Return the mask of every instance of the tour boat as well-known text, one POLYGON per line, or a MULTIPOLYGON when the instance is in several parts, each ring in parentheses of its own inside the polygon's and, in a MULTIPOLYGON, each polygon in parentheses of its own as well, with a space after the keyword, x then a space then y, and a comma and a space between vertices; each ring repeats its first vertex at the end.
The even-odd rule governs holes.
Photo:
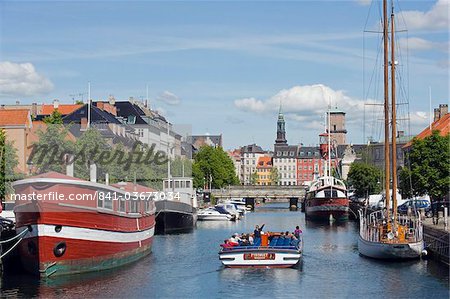
POLYGON ((193 186, 193 179, 190 177, 172 177, 169 179, 164 179, 163 192, 157 193, 159 194, 155 199, 157 215, 156 220, 156 233, 159 234, 183 232, 191 231, 196 226, 197 218, 197 203, 196 192, 193 186))
POLYGON ((19 244, 19 252, 24 268, 29 272, 44 277, 78 273, 108 269, 124 265, 137 260, 150 253, 155 223, 155 208, 153 200, 148 195, 152 189, 129 183, 120 184, 113 186, 98 183, 94 180, 88 181, 54 172, 49 172, 14 182, 15 198, 16 229, 18 234, 23 234, 23 239, 19 244))
POLYGON ((243 245, 233 246, 226 244, 222 244, 219 254, 219 259, 226 267, 237 268, 253 267, 274 268, 284 268, 293 267, 297 265, 302 257, 303 245, 302 237, 295 239, 282 237, 280 233, 263 233, 260 238, 256 238, 253 245, 243 245))
POLYGON ((218 207, 210 207, 205 209, 199 210, 197 216, 199 221, 229 221, 234 220, 236 219, 234 215, 232 215, 228 212, 222 208, 218 207))
POLYGON ((359 254, 372 258, 388 260, 400 260, 418 258, 424 253, 423 230, 423 224, 420 216, 417 212, 404 216, 398 215, 397 210, 397 154, 390 155, 390 147, 392 147, 392 153, 397 153, 397 148, 396 140, 397 130, 395 81, 396 75, 395 44, 394 8, 393 1, 391 7, 390 21, 391 29, 388 28, 388 17, 387 0, 383 0, 383 27, 384 61, 384 129, 385 185, 385 209, 369 213, 366 209, 359 211, 360 217, 360 227, 358 243, 359 254), (391 101, 389 101, 389 74, 388 69, 390 65, 391 69, 391 101), (389 63, 389 40, 391 48, 391 63, 389 63), (392 140, 390 140, 389 124, 391 124, 391 134, 392 140), (391 197, 390 193, 392 193, 392 212, 391 209, 391 197), (392 187, 390 184, 390 179, 392 173, 392 187), (391 34, 389 39, 389 30, 391 34), (392 166, 390 161, 392 158, 392 166))

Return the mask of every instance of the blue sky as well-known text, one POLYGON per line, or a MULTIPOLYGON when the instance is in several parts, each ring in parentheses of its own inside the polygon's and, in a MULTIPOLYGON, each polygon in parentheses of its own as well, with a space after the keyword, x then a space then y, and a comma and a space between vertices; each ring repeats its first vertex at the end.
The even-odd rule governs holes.
MULTIPOLYGON (((379 91, 374 84, 369 84, 376 62, 379 34, 363 33, 364 29, 377 31, 379 1, 356 0, 352 1, 240 1, 214 2, 132 1, 66 2, 0 1, 0 103, 50 102, 55 98, 70 103, 74 94, 85 93, 90 80, 93 99, 106 99, 111 93, 117 99, 145 97, 148 84, 151 107, 160 111, 176 124, 192 124, 193 133, 223 134, 225 148, 256 142, 269 150, 274 142, 278 107, 281 100, 286 117, 288 141, 293 144, 316 144, 323 127, 323 118, 328 102, 347 112, 348 140, 354 143, 363 143, 363 134, 379 139, 378 125, 366 115, 366 131, 363 130, 364 102, 379 101, 379 91)), ((431 86, 433 106, 448 102, 449 41, 448 0, 434 1, 394 1, 403 11, 398 16, 399 29, 408 29, 408 33, 399 33, 399 77, 403 80, 410 104, 412 134, 428 124, 429 90, 431 86)), ((372 119, 378 119, 377 113, 370 112, 372 119)), ((380 78, 378 67, 373 78, 380 78)))

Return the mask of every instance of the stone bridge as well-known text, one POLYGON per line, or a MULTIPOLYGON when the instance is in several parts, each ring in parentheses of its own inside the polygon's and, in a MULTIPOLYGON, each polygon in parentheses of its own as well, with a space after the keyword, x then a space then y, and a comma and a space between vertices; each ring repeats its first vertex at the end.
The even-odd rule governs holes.
POLYGON ((210 190, 211 194, 215 197, 219 199, 242 198, 248 198, 263 199, 266 201, 280 201, 284 202, 293 197, 303 200, 305 193, 305 188, 302 186, 229 186, 231 187, 220 189, 214 189, 210 190))
POLYGON ((289 202, 289 207, 295 206, 295 210, 297 207, 299 202, 303 202, 305 192, 305 188, 302 186, 229 186, 231 187, 220 189, 214 189, 210 190, 211 193, 215 198, 224 200, 234 198, 242 198, 246 199, 247 204, 254 207, 255 201, 270 202, 289 202))

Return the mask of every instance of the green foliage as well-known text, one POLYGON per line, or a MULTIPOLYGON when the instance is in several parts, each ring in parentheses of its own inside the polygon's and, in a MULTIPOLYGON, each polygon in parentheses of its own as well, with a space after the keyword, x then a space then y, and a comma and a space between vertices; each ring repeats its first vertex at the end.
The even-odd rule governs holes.
POLYGON ((52 171, 63 173, 65 172, 65 155, 68 153, 72 153, 74 149, 74 143, 67 139, 68 131, 69 129, 60 124, 52 124, 47 126, 46 131, 39 130, 37 133, 39 138, 37 142, 33 144, 32 152, 29 158, 32 162, 35 169, 41 173, 52 171))
POLYGON ((438 131, 433 131, 433 134, 423 139, 414 138, 410 150, 406 155, 406 166, 401 169, 400 174, 400 179, 399 188, 402 195, 406 197, 423 195, 428 194, 432 200, 442 199, 448 192, 450 184, 450 135, 444 136, 440 136, 438 131))
POLYGON ((107 144, 105 140, 96 129, 89 128, 75 141, 74 174, 75 176, 89 181, 90 169, 90 163, 95 163, 97 167, 97 174, 99 181, 103 181, 104 175, 108 170, 110 157, 105 156, 111 154, 110 148, 107 144))
POLYGON ((371 194, 375 194, 380 192, 381 190, 382 173, 380 169, 371 165, 364 163, 356 162, 351 165, 350 170, 348 174, 348 179, 349 185, 355 188, 355 192, 356 196, 361 197, 366 197, 371 194))
POLYGON ((276 167, 272 167, 270 171, 270 177, 272 186, 273 185, 278 185, 279 181, 279 177, 278 170, 276 167))
POLYGON ((18 164, 17 152, 12 143, 6 141, 6 135, 4 130, 0 128, 0 200, 4 200, 7 194, 13 193, 11 182, 21 178, 21 175, 16 173, 15 169, 19 163, 18 164))
POLYGON ((84 102, 80 100, 76 100, 75 103, 77 105, 84 105, 84 102))
POLYGON ((250 184, 252 185, 256 185, 258 181, 259 177, 256 171, 252 173, 250 179, 250 184))
POLYGON ((188 159, 183 159, 179 157, 176 157, 175 159, 171 161, 171 174, 173 177, 177 177, 186 176, 188 177, 192 175, 192 162, 188 159))
POLYGON ((212 188, 221 188, 230 185, 235 185, 239 183, 238 179, 235 173, 234 165, 232 161, 225 151, 220 147, 203 146, 196 154, 192 168, 192 172, 194 177, 194 188, 203 188, 206 182, 208 185, 211 178, 211 184, 212 188))
POLYGON ((62 114, 56 109, 54 109, 51 115, 44 118, 43 121, 44 123, 49 124, 63 124, 62 118, 62 114))

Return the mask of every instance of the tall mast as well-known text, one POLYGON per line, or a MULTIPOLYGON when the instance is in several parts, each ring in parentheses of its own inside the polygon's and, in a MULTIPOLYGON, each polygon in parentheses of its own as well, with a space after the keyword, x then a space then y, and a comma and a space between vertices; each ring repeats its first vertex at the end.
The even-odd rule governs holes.
POLYGON ((396 70, 395 51, 395 42, 394 9, 394 3, 392 0, 391 5, 391 89, 392 121, 392 132, 391 130, 392 138, 392 197, 393 207, 394 225, 397 221, 397 183, 397 161, 396 156, 397 152, 396 137, 396 99, 395 71, 396 70))
POLYGON ((389 99, 388 82, 389 78, 388 71, 388 29, 387 6, 387 0, 383 0, 383 31, 384 53, 384 113, 384 146, 385 168, 385 185, 386 207, 386 215, 389 220, 390 200, 390 165, 389 158, 390 160, 389 141, 389 99))
POLYGON ((87 111, 88 109, 87 122, 87 129, 91 128, 90 127, 91 117, 91 111, 90 113, 91 107, 91 97, 90 86, 90 82, 88 82, 88 104, 87 111))

